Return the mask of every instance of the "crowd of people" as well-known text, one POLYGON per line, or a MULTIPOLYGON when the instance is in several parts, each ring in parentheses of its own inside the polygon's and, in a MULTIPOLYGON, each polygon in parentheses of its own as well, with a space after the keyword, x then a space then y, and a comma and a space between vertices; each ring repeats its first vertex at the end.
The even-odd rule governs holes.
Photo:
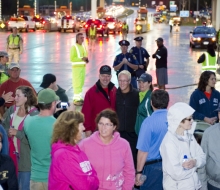
MULTIPOLYGON (((218 149, 220 130, 219 120, 220 106, 220 94, 215 88, 216 76, 213 71, 205 71, 201 74, 197 88, 190 97, 189 103, 178 102, 168 108, 170 97, 164 86, 168 83, 167 76, 167 50, 163 44, 163 39, 159 37, 156 41, 158 48, 152 57, 156 59, 156 75, 159 89, 153 90, 152 76, 146 72, 150 55, 141 47, 142 37, 135 38, 136 46, 128 52, 129 41, 123 40, 119 42, 122 52, 114 59, 113 68, 117 73, 119 87, 117 89, 111 81, 112 75, 112 68, 107 65, 101 65, 97 82, 86 92, 84 100, 82 96, 82 90, 84 83, 86 63, 89 61, 86 50, 83 46, 83 36, 80 32, 76 37, 76 44, 71 49, 70 58, 73 63, 72 68, 73 73, 74 101, 64 108, 57 107, 60 102, 70 102, 64 90, 56 82, 56 76, 50 73, 43 76, 40 92, 36 92, 30 82, 20 77, 21 68, 19 63, 11 62, 4 72, 9 78, 0 85, 0 101, 2 120, 0 127, 0 189, 21 190, 52 190, 56 189, 93 190, 118 190, 122 189, 129 190, 135 189, 148 190, 174 190, 178 189, 197 190, 220 190, 220 155, 218 149), (83 106, 81 112, 76 110, 74 104, 83 106), (206 125, 206 130, 200 130, 201 123, 206 125), (139 68, 144 71, 136 72, 139 68), (195 134, 196 129, 201 133, 195 134)), ((0 52, 0 61, 3 66, 4 59, 8 59, 8 52, 0 52)))

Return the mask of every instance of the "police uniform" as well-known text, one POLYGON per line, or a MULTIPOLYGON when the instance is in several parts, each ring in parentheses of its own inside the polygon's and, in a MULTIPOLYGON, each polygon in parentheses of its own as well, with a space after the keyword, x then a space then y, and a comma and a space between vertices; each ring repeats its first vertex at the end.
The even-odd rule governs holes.
POLYGON ((18 35, 10 34, 7 39, 7 51, 9 55, 9 63, 13 62, 11 61, 18 63, 20 59, 20 54, 22 53, 23 49, 23 40, 20 35, 16 34, 18 35))
MULTIPOLYGON (((123 58, 126 58, 127 59, 129 63, 136 65, 138 65, 138 62, 135 56, 135 55, 132 54, 128 52, 125 54, 121 53, 116 56, 114 61, 113 66, 114 67, 118 65, 122 62, 123 58)), ((132 84, 134 88, 137 88, 136 76, 134 76, 134 69, 133 69, 127 65, 125 63, 117 72, 117 76, 122 70, 126 70, 130 72, 132 76, 131 80, 131 84, 132 84)), ((131 44, 126 40, 121 40, 119 43, 120 46, 128 46, 131 44)))
MULTIPOLYGON (((0 85, 4 82, 8 80, 9 79, 8 68, 8 64, 6 63, 2 63, 0 60, 0 85)), ((0 51, 0 58, 4 57, 8 57, 8 53, 3 51, 0 51)))
MULTIPOLYGON (((149 59, 150 56, 145 48, 141 47, 139 48, 135 46, 136 47, 132 47, 129 52, 133 54, 137 59, 139 64, 144 66, 144 69, 147 70, 147 66, 146 64, 147 62, 143 59, 146 58, 144 59, 149 59)), ((137 37, 133 40, 138 41, 142 41, 143 39, 143 37, 137 37)))

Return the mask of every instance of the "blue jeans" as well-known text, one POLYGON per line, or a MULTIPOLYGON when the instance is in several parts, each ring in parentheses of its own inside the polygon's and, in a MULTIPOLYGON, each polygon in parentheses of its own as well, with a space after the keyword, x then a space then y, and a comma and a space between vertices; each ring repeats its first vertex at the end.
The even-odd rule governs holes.
POLYGON ((152 165, 147 165, 145 166, 143 171, 143 175, 146 175, 147 177, 146 181, 144 183, 140 188, 140 190, 163 190, 162 182, 163 178, 162 166, 162 162, 157 162, 159 163, 150 164, 152 165))
POLYGON ((131 78, 131 83, 133 87, 137 89, 137 78, 133 76, 131 78))
POLYGON ((18 176, 19 190, 30 190, 30 180, 31 172, 18 172, 18 176))
POLYGON ((220 188, 215 187, 208 183, 208 190, 220 190, 220 188))

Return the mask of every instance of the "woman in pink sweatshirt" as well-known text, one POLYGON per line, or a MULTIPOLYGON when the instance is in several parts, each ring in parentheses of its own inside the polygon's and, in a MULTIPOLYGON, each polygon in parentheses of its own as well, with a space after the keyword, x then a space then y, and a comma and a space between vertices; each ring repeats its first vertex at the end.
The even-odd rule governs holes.
POLYGON ((98 178, 100 183, 99 186, 99 190, 131 190, 134 185, 135 173, 131 150, 128 142, 120 137, 119 133, 116 132, 118 125, 118 119, 116 113, 110 109, 106 109, 97 116, 96 121, 98 127, 98 131, 94 133, 88 138, 81 141, 79 145, 81 150, 85 152, 89 160, 94 167, 97 172, 98 178))
POLYGON ((51 190, 98 190, 99 183, 96 172, 91 165, 85 153, 81 151, 76 143, 82 139, 82 133, 84 129, 83 123, 84 121, 84 117, 82 113, 75 111, 64 111, 58 118, 54 125, 54 129, 52 139, 52 152, 51 150, 52 159, 49 174, 49 180, 48 189, 51 190))

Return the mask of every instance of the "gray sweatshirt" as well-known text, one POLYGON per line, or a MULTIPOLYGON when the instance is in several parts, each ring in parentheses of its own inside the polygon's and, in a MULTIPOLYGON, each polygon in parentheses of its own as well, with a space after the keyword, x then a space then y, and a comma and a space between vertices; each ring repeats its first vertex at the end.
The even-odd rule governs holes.
POLYGON ((213 186, 219 188, 220 188, 220 153, 219 149, 220 141, 220 123, 218 123, 214 125, 205 130, 203 136, 201 145, 203 150, 206 155, 206 165, 202 168, 198 170, 198 174, 200 179, 202 183, 202 187, 201 190, 207 190, 207 182, 213 186))

